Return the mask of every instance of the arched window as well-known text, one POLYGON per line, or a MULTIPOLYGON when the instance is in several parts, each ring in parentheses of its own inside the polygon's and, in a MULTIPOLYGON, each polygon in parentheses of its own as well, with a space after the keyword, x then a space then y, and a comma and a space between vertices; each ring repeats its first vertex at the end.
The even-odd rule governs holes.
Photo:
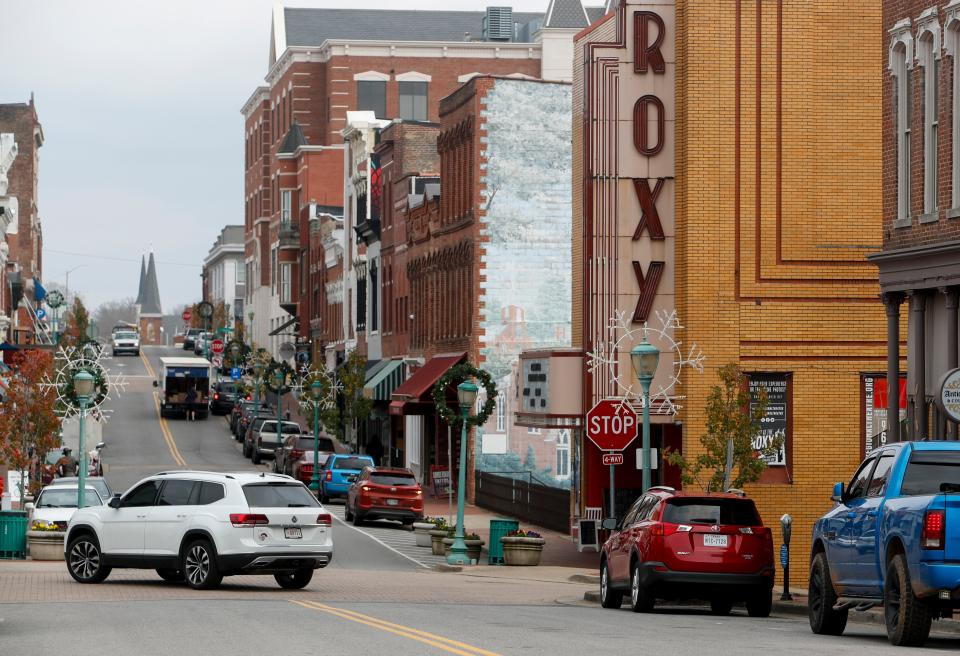
POLYGON ((956 6, 946 12, 944 31, 944 44, 946 51, 952 56, 952 123, 951 127, 952 143, 951 161, 952 165, 951 176, 951 211, 947 217, 960 216, 960 63, 957 58, 960 53, 960 6, 956 6))
POLYGON ((496 408, 497 418, 497 432, 503 432, 505 429, 505 418, 506 414, 505 403, 505 396, 501 391, 497 396, 496 408))
POLYGON ((938 162, 939 128, 938 114, 940 47, 940 34, 936 7, 923 11, 917 22, 918 43, 917 62, 923 69, 921 103, 923 114, 924 193, 923 200, 923 211, 920 219, 920 223, 936 221, 938 217, 938 162))
POLYGON ((909 226, 911 221, 910 210, 910 195, 911 105, 911 89, 910 78, 912 70, 912 55, 913 45, 910 19, 904 19, 895 25, 891 31, 892 39, 889 52, 889 67, 892 77, 892 103, 897 178, 897 211, 893 227, 909 226))
POLYGON ((558 479, 565 479, 570 477, 570 453, 569 430, 560 430, 557 437, 556 452, 556 470, 555 477, 558 479))

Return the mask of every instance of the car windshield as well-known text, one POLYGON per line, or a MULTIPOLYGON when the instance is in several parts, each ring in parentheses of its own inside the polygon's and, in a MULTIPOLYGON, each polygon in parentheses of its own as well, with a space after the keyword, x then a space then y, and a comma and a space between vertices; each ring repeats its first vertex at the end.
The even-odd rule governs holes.
POLYGON ((746 499, 706 498, 674 498, 669 501, 664 509, 663 522, 678 524, 738 525, 741 526, 757 526, 762 524, 753 502, 746 499))
POLYGON ((220 383, 218 387, 219 391, 223 393, 233 394, 236 393, 236 386, 231 383, 220 383))
MULTIPOLYGON (((64 488, 50 488, 42 490, 36 504, 37 508, 77 508, 78 488, 62 487, 64 488)), ((101 498, 93 488, 85 488, 86 492, 84 500, 84 507, 98 506, 103 505, 101 498)))
POLYGON ((270 482, 268 483, 256 483, 243 486, 243 491, 248 504, 252 508, 316 507, 320 507, 319 501, 301 484, 281 482, 270 482))
POLYGON ((914 451, 910 458, 901 487, 901 495, 910 496, 937 494, 941 493, 941 485, 946 484, 960 485, 960 451, 914 451))
MULTIPOLYGON (((282 423, 282 434, 297 434, 301 433, 301 429, 298 424, 282 423)), ((267 433, 276 432, 276 421, 265 421, 260 430, 267 433)))
POLYGON ((115 339, 137 339, 137 334, 132 332, 119 332, 115 334, 115 339))
MULTIPOLYGON (((111 496, 110 490, 105 480, 101 479, 93 479, 87 478, 86 483, 89 487, 93 487, 104 500, 111 496)), ((55 480, 57 485, 71 484, 75 487, 78 483, 77 477, 65 477, 55 480)))
POLYGON ((348 457, 346 458, 339 458, 334 461, 332 465, 332 469, 343 470, 359 470, 372 465, 372 460, 363 458, 348 457))
POLYGON ((370 476, 370 481, 375 484, 393 486, 414 486, 418 484, 413 474, 390 473, 383 473, 373 472, 370 476))

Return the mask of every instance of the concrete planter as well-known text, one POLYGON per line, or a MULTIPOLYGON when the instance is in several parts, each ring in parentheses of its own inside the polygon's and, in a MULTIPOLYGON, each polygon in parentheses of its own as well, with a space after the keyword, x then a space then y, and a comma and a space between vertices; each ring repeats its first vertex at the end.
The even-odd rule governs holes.
POLYGON ((443 541, 447 534, 446 530, 438 530, 434 529, 427 532, 431 537, 431 546, 433 555, 441 556, 445 555, 443 541))
POLYGON ((64 561, 64 544, 65 532, 37 531, 27 531, 27 543, 29 555, 31 559, 41 561, 64 561))
MULTIPOLYGON (((469 539, 465 539, 465 543, 467 547, 467 555, 471 562, 476 565, 479 561, 481 556, 482 548, 485 543, 484 541, 479 539, 473 540, 469 539)), ((455 538, 444 538, 443 541, 445 555, 449 555, 454 539, 455 538)))
POLYGON ((435 527, 432 523, 422 522, 414 522, 413 527, 417 546, 424 547, 431 547, 432 538, 429 532, 435 527))
POLYGON ((545 541, 543 538, 517 537, 502 537, 501 542, 503 546, 504 558, 505 564, 509 566, 534 566, 539 565, 545 541))

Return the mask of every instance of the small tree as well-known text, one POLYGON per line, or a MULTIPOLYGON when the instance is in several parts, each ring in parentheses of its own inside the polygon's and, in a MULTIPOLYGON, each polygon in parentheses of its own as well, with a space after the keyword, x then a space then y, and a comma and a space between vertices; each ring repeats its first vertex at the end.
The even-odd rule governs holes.
POLYGON ((337 406, 321 412, 321 418, 327 430, 342 440, 346 438, 357 422, 365 421, 369 416, 372 410, 373 402, 362 394, 366 379, 366 358, 355 349, 348 353, 345 363, 341 366, 336 375, 340 390, 337 406), (340 411, 341 407, 343 423, 340 422, 340 411))
POLYGON ((65 327, 64 332, 61 338, 61 344, 68 346, 78 347, 89 340, 89 327, 90 319, 89 314, 82 300, 79 296, 75 296, 71 307, 65 319, 65 327))
POLYGON ((775 440, 759 451, 754 449, 753 443, 760 431, 760 422, 765 413, 767 402, 766 393, 762 391, 752 408, 746 377, 736 364, 731 363, 719 368, 720 385, 713 386, 706 403, 706 433, 700 438, 704 452, 691 461, 676 452, 667 453, 667 462, 680 468, 683 483, 697 485, 709 491, 721 491, 728 480, 737 488, 758 479, 767 466, 765 458, 776 453, 782 443, 782 438, 775 440), (727 461, 732 447, 732 465, 728 472, 727 461))

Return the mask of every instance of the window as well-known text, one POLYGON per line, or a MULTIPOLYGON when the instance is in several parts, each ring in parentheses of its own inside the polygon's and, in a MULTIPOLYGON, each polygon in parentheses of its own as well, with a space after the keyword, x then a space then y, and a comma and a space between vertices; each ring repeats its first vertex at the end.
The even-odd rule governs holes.
POLYGON ((938 494, 942 484, 948 483, 960 486, 960 452, 954 451, 915 451, 910 458, 901 487, 900 494, 905 496, 928 495, 938 494))
POLYGON ((386 109, 386 81, 363 80, 359 80, 357 91, 357 109, 360 111, 372 111, 379 118, 386 118, 387 114, 386 109))
POLYGON ((762 524, 754 503, 750 500, 719 498, 713 499, 692 497, 686 498, 676 497, 670 499, 665 507, 662 520, 664 523, 684 524, 730 525, 751 526, 757 526, 762 524))
POLYGON ((292 191, 288 190, 283 190, 281 193, 281 215, 280 217, 281 227, 289 227, 291 219, 291 211, 292 191))
POLYGON ((195 482, 188 480, 167 480, 163 487, 157 505, 160 506, 179 506, 188 505, 195 482))
POLYGON ((207 482, 200 482, 199 491, 196 487, 193 494, 197 497, 195 505, 206 505, 211 504, 224 498, 225 494, 223 486, 219 483, 207 482))
POLYGON ((280 303, 291 303, 291 269, 292 265, 289 263, 284 263, 280 265, 280 303))
POLYGON ((124 498, 122 502, 122 507, 140 507, 153 506, 157 493, 159 485, 159 481, 149 481, 137 487, 124 498))
POLYGON ((940 55, 937 47, 938 43, 933 30, 939 30, 935 22, 921 32, 919 43, 919 62, 923 68, 922 83, 922 90, 924 158, 924 192, 923 213, 926 218, 935 218, 937 211, 937 183, 938 121, 938 83, 940 55))
POLYGON ((244 485, 242 489, 247 502, 251 508, 290 508, 303 507, 308 508, 321 506, 316 499, 301 483, 288 483, 270 482, 244 485))
POLYGON ((401 81, 399 84, 400 118, 407 120, 424 121, 428 120, 427 104, 428 100, 428 83, 416 81, 401 81))
POLYGON ((847 500, 861 497, 865 495, 867 486, 867 482, 876 459, 872 458, 864 462, 852 479, 846 491, 845 496, 847 500))
POLYGON ((881 497, 885 494, 889 477, 895 458, 894 454, 884 454, 879 459, 868 488, 866 497, 881 497))
POLYGON ((541 434, 541 429, 538 427, 531 427, 529 428, 528 429, 528 434, 537 435, 541 434))
POLYGON ((357 300, 356 311, 357 315, 356 330, 361 331, 366 331, 366 305, 367 287, 365 278, 357 279, 357 300))
POLYGON ((505 404, 505 395, 501 392, 497 394, 496 407, 497 416, 496 421, 497 431, 502 433, 505 429, 505 417, 506 413, 505 404))
POLYGON ((236 275, 236 284, 244 284, 246 280, 246 275, 245 266, 239 266, 239 265, 235 267, 236 275))
POLYGON ((910 226, 910 199, 911 99, 910 69, 909 64, 912 48, 909 20, 902 24, 898 24, 900 32, 895 35, 891 46, 890 69, 893 76, 892 83, 892 93, 897 169, 897 212, 895 226, 910 226))
POLYGON ((271 249, 271 270, 270 274, 271 278, 271 293, 275 294, 277 290, 277 249, 271 249))
POLYGON ((379 312, 379 297, 378 274, 378 269, 376 260, 374 260, 371 265, 369 276, 370 276, 370 330, 374 332, 378 330, 379 312))
MULTIPOLYGON (((956 20, 960 15, 957 9, 953 9, 954 13, 947 12, 945 46, 952 55, 953 62, 952 69, 952 126, 951 135, 960 135, 960 66, 957 61, 960 56, 960 20, 956 20)), ((960 139, 954 136, 952 140, 952 164, 951 177, 952 183, 951 208, 960 208, 960 139)))
POLYGON ((567 430, 560 430, 557 437, 556 466, 556 470, 555 477, 559 479, 564 479, 569 477, 570 473, 570 456, 569 433, 567 430))

